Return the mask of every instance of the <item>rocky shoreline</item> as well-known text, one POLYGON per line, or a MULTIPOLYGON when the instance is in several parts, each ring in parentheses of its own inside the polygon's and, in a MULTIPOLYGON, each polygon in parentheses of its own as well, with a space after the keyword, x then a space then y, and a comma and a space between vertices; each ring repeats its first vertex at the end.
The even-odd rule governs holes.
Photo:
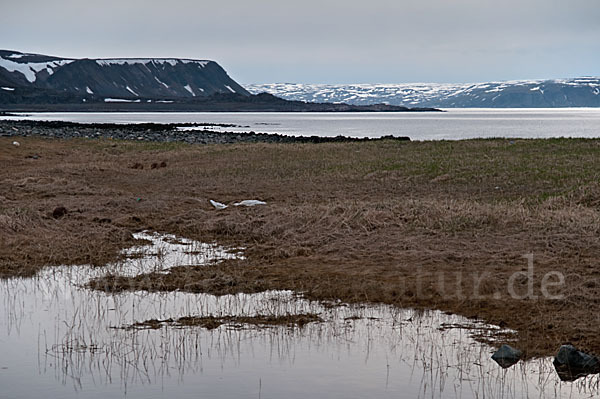
POLYGON ((246 133, 226 132, 210 130, 211 127, 227 128, 240 126, 227 124, 192 123, 166 124, 149 123, 133 124, 91 123, 91 124, 55 121, 5 120, 0 120, 0 137, 29 137, 33 136, 63 139, 79 138, 129 140, 156 142, 183 142, 191 144, 269 143, 317 143, 340 142, 356 142, 386 140, 410 141, 409 137, 386 136, 379 138, 354 138, 342 136, 333 137, 303 136, 289 136, 278 134, 257 133, 253 132, 246 133), (179 128, 190 128, 193 130, 183 130, 179 128))

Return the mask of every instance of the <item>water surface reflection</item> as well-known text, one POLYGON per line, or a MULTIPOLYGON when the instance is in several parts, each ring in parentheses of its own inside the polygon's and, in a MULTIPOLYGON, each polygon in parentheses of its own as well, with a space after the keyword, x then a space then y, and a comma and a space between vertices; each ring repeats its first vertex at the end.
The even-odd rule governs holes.
POLYGON ((100 268, 84 266, 46 268, 35 278, 15 278, 0 282, 3 305, 0 309, 1 336, 0 382, 5 396, 13 398, 43 395, 51 397, 235 397, 290 398, 320 397, 503 398, 594 397, 600 392, 599 379, 595 376, 568 383, 560 382, 550 359, 540 359, 503 369, 490 359, 492 349, 473 340, 471 330, 463 328, 440 328, 444 325, 469 325, 475 329, 496 328, 438 312, 420 312, 386 306, 335 305, 307 301, 288 291, 272 291, 259 294, 216 296, 178 292, 166 293, 140 292, 113 294, 88 290, 82 286, 91 278, 109 273, 133 275, 150 271, 162 271, 174 265, 195 265, 240 255, 220 247, 176 238, 142 233, 139 238, 149 240, 151 244, 130 249, 128 261, 100 268), (163 319, 194 315, 237 316, 261 314, 275 316, 317 312, 325 322, 310 323, 301 328, 282 326, 263 328, 232 323, 210 330, 167 326, 156 329, 131 330, 115 328, 150 319, 163 319))

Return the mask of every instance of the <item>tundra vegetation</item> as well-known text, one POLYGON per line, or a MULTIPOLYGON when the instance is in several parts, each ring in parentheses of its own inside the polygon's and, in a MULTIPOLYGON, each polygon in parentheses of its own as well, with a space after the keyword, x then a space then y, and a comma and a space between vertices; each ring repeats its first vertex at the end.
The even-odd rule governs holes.
POLYGON ((130 277, 111 276, 90 282, 93 288, 116 292, 121 290, 182 291, 222 294, 276 289, 295 290, 310 299, 384 303, 420 309, 440 309, 515 330, 510 344, 523 350, 527 357, 555 354, 560 344, 569 343, 585 351, 600 353, 598 301, 600 297, 600 182, 600 140, 578 139, 516 140, 503 139, 424 142, 385 141, 352 143, 290 144, 267 143, 198 145, 90 139, 57 140, 32 137, 0 138, 0 277, 32 276, 44 266, 85 264, 100 265, 117 260, 123 248, 133 245, 132 231, 151 230, 244 249, 244 257, 202 267, 175 267, 169 272, 130 277), (246 199, 262 199, 267 205, 216 210, 208 201, 212 199, 227 204, 246 199))

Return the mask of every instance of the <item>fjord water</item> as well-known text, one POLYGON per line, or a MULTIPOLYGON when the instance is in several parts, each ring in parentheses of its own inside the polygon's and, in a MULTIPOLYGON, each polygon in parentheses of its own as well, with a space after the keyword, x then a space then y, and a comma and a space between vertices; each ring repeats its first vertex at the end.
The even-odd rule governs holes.
POLYGON ((365 398, 578 398, 597 396, 600 388, 597 375, 570 383, 560 382, 549 358, 521 362, 509 369, 502 369, 490 359, 491 348, 474 340, 472 334, 485 334, 500 328, 437 312, 422 312, 388 306, 331 304, 312 302, 286 291, 217 296, 181 292, 153 293, 139 291, 114 294, 89 290, 83 286, 90 278, 108 273, 132 276, 149 272, 161 273, 173 265, 202 265, 208 262, 242 255, 217 246, 164 235, 141 233, 137 237, 150 243, 126 251, 127 261, 101 268, 84 266, 46 268, 34 278, 12 278, 0 282, 0 294, 4 301, 0 309, 0 397, 15 398, 45 397, 84 398, 128 397, 132 398, 189 397, 216 398, 234 397, 253 398, 365 398), (317 312, 324 322, 307 324, 303 328, 283 326, 258 329, 240 325, 223 325, 212 330, 195 327, 181 328, 167 326, 157 329, 120 329, 134 322, 194 315, 285 315, 317 312))
POLYGON ((600 108, 520 109, 448 109, 443 112, 369 113, 32 113, 15 117, 1 117, 7 119, 59 120, 87 123, 138 123, 145 122, 168 123, 183 123, 187 122, 206 123, 234 124, 238 127, 210 128, 219 131, 278 133, 287 135, 316 136, 380 137, 386 135, 407 136, 414 140, 454 140, 476 138, 505 137, 512 138, 600 137, 600 108))

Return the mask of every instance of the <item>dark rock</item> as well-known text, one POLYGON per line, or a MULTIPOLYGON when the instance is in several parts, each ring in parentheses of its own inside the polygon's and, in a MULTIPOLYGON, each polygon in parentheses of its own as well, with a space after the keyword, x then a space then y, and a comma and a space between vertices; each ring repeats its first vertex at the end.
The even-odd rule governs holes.
POLYGON ((566 381, 572 381, 587 375, 600 373, 600 360, 595 356, 579 351, 572 345, 562 345, 559 350, 553 362, 556 370, 561 380, 566 381))
POLYGON ((144 168, 142 164, 137 162, 131 166, 129 167, 132 169, 142 169, 144 168))
POLYGON ((164 161, 162 161, 159 165, 160 168, 163 168, 167 167, 167 163, 164 161))
POLYGON ((511 347, 511 346, 504 344, 492 355, 492 359, 498 363, 502 368, 506 368, 510 367, 518 362, 522 354, 523 353, 519 350, 511 347))
POLYGON ((59 206, 54 209, 52 213, 52 217, 56 219, 62 218, 64 216, 68 213, 68 211, 65 207, 61 206, 59 206))
POLYGON ((411 141, 410 137, 406 136, 399 136, 388 135, 380 137, 383 140, 389 140, 406 141, 411 141))

